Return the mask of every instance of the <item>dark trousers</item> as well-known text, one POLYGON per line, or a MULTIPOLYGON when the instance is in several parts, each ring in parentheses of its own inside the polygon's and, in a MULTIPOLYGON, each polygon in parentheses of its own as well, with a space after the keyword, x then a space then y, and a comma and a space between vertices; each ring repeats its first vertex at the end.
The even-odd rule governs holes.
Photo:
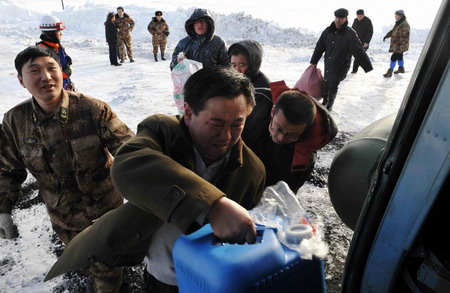
POLYGON ((399 61, 403 60, 403 53, 393 53, 391 56, 391 61, 399 61))
POLYGON ((322 97, 336 96, 340 82, 345 79, 346 75, 345 73, 343 74, 333 74, 325 73, 321 91, 322 93, 322 97))
POLYGON ((111 65, 115 65, 118 64, 117 53, 117 43, 108 43, 109 49, 109 55, 110 63, 111 65))
POLYGON ((147 269, 145 267, 144 272, 144 292, 149 293, 178 293, 178 287, 165 284, 156 279, 155 277, 148 273, 147 269))
MULTIPOLYGON (((357 72, 359 67, 359 65, 355 57, 354 59, 353 66, 353 70, 351 71, 356 72, 357 72)), ((365 47, 364 50, 367 51, 368 49, 368 47, 365 47)))

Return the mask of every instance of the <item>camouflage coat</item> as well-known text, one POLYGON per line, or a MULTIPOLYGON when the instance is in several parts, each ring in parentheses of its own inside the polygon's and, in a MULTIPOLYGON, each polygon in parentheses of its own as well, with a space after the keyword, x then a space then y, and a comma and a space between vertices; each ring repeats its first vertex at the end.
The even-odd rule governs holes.
POLYGON ((112 156, 122 143, 134 135, 132 131, 112 111, 106 103, 82 94, 63 90, 61 104, 53 117, 47 117, 33 98, 23 102, 7 112, 4 116, 0 144, 0 212, 10 213, 20 194, 21 185, 27 176, 27 170, 36 178, 41 196, 45 202, 51 221, 54 227, 71 231, 80 231, 92 223, 92 221, 110 210, 122 205, 123 199, 113 186, 109 170, 112 163, 112 156))
POLYGON ((398 53, 403 53, 409 50, 410 31, 410 27, 405 17, 403 17, 397 21, 393 29, 386 34, 385 38, 391 38, 389 52, 398 53))
POLYGON ((159 21, 154 17, 153 17, 147 28, 150 34, 151 34, 154 41, 160 41, 165 40, 169 32, 169 27, 168 25, 162 17, 160 21, 159 21))
POLYGON ((134 20, 127 14, 125 12, 122 18, 117 14, 115 16, 115 20, 116 18, 115 24, 118 29, 118 38, 121 39, 131 39, 131 32, 133 31, 135 24, 134 20))

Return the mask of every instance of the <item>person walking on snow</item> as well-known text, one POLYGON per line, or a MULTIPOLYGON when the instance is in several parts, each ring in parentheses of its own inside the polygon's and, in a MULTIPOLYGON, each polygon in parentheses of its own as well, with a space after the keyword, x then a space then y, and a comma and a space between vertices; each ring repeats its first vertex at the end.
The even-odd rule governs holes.
POLYGON ((309 64, 316 66, 323 54, 325 53, 324 59, 325 69, 324 78, 322 88, 322 94, 323 100, 322 105, 325 105, 328 110, 331 111, 337 94, 339 83, 345 78, 350 66, 351 58, 352 54, 356 60, 366 73, 373 69, 371 62, 364 49, 355 31, 348 26, 348 9, 340 8, 334 12, 335 20, 322 33, 317 43, 309 64))
MULTIPOLYGON (((364 11, 363 9, 358 9, 356 13, 357 17, 354 20, 352 27, 357 33, 359 38, 363 45, 364 50, 367 51, 369 47, 369 44, 372 38, 373 34, 373 26, 371 20, 367 17, 365 16, 364 11)), ((357 73, 359 67, 358 62, 354 59, 352 73, 357 73)))
POLYGON ((134 62, 132 51, 131 42, 132 42, 131 33, 133 31, 135 24, 134 20, 126 13, 124 13, 124 8, 120 6, 117 9, 117 13, 115 16, 116 21, 115 24, 119 31, 118 36, 118 45, 120 54, 121 64, 126 59, 124 49, 124 45, 126 48, 127 54, 130 60, 130 62, 134 62))
POLYGON ((46 15, 41 18, 40 24, 40 28, 42 32, 40 36, 41 41, 35 44, 38 46, 45 47, 50 49, 54 51, 58 56, 61 64, 63 75, 63 89, 68 90, 74 90, 74 86, 70 78, 72 71, 71 67, 72 63, 71 57, 67 55, 64 46, 60 42, 62 38, 62 32, 65 28, 64 23, 60 19, 55 16, 51 15, 46 15))
POLYGON ((395 17, 396 21, 393 29, 386 34, 383 38, 384 42, 387 38, 391 38, 389 52, 392 52, 390 66, 387 72, 382 76, 387 77, 391 77, 393 72, 395 74, 401 73, 405 73, 403 56, 404 52, 408 51, 409 47, 410 31, 410 27, 407 21, 403 10, 397 10, 395 13, 395 17), (398 63, 398 70, 394 71, 397 61, 398 63))
POLYGON ((167 37, 169 34, 169 27, 165 20, 162 17, 162 11, 155 11, 155 17, 153 17, 147 28, 152 37, 153 50, 155 62, 159 61, 157 60, 158 46, 161 52, 161 59, 165 61, 164 54, 167 42, 167 37))

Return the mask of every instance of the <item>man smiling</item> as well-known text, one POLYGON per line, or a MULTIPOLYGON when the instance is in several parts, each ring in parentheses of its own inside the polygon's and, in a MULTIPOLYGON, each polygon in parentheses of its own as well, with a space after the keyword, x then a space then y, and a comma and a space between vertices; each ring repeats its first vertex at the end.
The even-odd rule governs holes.
MULTIPOLYGON (((19 82, 33 96, 5 113, 3 121, 3 134, 0 141, 0 237, 13 238, 11 210, 20 196, 21 185, 27 176, 27 169, 36 179, 39 185, 39 192, 45 203, 53 229, 60 239, 67 245, 73 237, 105 213, 123 204, 123 199, 113 186, 109 170, 112 163, 112 157, 123 142, 135 134, 114 114, 106 103, 83 94, 63 90, 63 77, 58 55, 51 50, 40 46, 27 48, 18 54, 15 61, 19 82)), ((92 287, 97 292, 118 292, 121 281, 121 270, 96 263, 91 266, 93 282, 88 282, 88 287, 92 287)))

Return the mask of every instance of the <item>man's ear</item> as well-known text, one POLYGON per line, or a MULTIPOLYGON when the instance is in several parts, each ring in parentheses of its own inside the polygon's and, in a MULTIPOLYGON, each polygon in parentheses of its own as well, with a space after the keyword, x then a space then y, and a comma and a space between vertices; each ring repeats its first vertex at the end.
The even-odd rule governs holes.
POLYGON ((17 77, 19 81, 19 82, 22 86, 23 88, 27 88, 26 87, 23 81, 23 77, 19 75, 17 75, 17 77))
POLYGON ((189 126, 192 119, 193 112, 189 105, 185 102, 184 105, 184 121, 187 126, 189 126))

